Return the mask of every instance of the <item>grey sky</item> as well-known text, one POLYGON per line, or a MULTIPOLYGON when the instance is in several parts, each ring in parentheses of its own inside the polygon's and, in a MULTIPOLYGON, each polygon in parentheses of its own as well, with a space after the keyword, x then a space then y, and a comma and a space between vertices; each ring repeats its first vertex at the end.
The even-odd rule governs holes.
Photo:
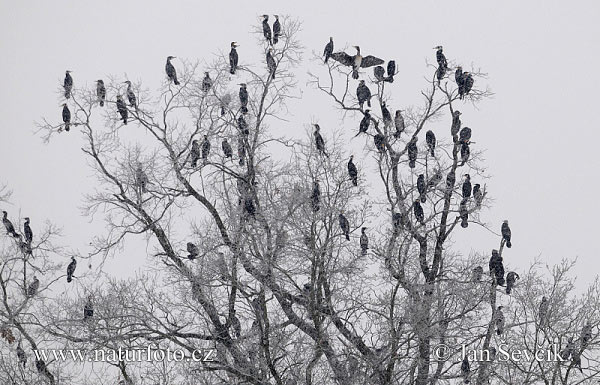
MULTIPOLYGON (((281 2, 251 1, 232 7, 233 2, 106 1, 101 3, 48 1, 0 2, 1 72, 4 77, 0 95, 3 112, 0 116, 0 180, 14 189, 12 212, 19 208, 34 221, 47 218, 64 227, 65 241, 82 250, 91 234, 102 228, 80 217, 78 206, 94 182, 81 150, 81 139, 77 131, 57 136, 48 146, 33 134, 33 122, 43 117, 60 122, 59 89, 66 69, 72 69, 76 85, 93 85, 94 80, 112 74, 144 82, 151 90, 156 88, 164 75, 164 61, 167 54, 187 59, 206 58, 220 50, 227 51, 231 40, 240 42, 240 61, 257 61, 258 51, 254 37, 248 35, 252 24, 259 24, 258 14, 288 14, 303 21, 301 39, 307 49, 307 59, 312 50, 321 52, 329 36, 333 36, 337 47, 360 44, 364 52, 397 61, 400 73, 392 87, 393 108, 420 103, 419 90, 425 86, 425 59, 435 63, 434 46, 442 44, 449 60, 479 67, 490 76, 485 82, 496 95, 475 109, 469 104, 461 107, 463 123, 473 128, 477 149, 485 149, 486 166, 492 179, 485 182, 495 202, 493 208, 482 215, 499 230, 501 219, 510 219, 514 246, 505 256, 505 264, 525 266, 538 255, 551 264, 563 258, 580 257, 576 273, 587 283, 595 276, 600 247, 596 240, 600 210, 597 198, 599 119, 596 110, 600 85, 596 68, 600 35, 598 2, 518 1, 490 2, 405 2, 304 1, 284 6, 281 2)), ((287 129, 298 129, 312 120, 326 121, 322 128, 340 121, 326 98, 307 90, 287 129)), ((485 251, 497 246, 499 238, 471 226, 456 237, 458 248, 468 253, 471 249, 485 251)), ((436 132, 448 136, 449 126, 445 120, 437 125, 436 132)), ((316 63, 308 62, 299 70, 303 73, 316 63)), ((352 121, 347 130, 356 131, 352 121)))

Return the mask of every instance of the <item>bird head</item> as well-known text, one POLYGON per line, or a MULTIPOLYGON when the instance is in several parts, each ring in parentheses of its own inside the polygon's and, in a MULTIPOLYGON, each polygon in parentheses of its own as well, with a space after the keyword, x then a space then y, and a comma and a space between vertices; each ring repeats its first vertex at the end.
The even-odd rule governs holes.
POLYGON ((320 130, 320 126, 317 124, 313 124, 314 128, 315 126, 316 131, 319 131, 320 130))
POLYGON ((74 71, 69 70, 66 70, 66 74, 69 74, 74 71))
POLYGON ((440 45, 437 46, 432 49, 441 50, 444 48, 440 45))
POLYGON ((232 42, 231 43, 231 47, 234 48, 238 47, 240 45, 236 44, 238 43, 234 41, 232 42))
POLYGON ((547 297, 545 296, 542 297, 542 302, 547 302, 547 297))
POLYGON ((192 145, 197 145, 198 143, 198 141, 197 140, 193 140, 192 143, 192 145))
POLYGON ((357 51, 357 53, 360 53, 360 47, 358 46, 354 46, 354 47, 357 51))
POLYGON ((455 110, 454 113, 454 115, 459 116, 462 114, 459 110, 455 110))
POLYGON ((462 70, 462 66, 457 66, 457 70, 463 71, 462 70))
POLYGON ((127 84, 130 86, 131 86, 131 81, 127 80, 122 83, 127 84))
POLYGON ((274 16, 276 19, 277 21, 279 19, 279 15, 274 15, 274 16))
POLYGON ((239 83, 239 84, 241 87, 242 88, 246 88, 246 83, 239 83))
POLYGON ((103 80, 102 79, 98 79, 97 82, 99 84, 104 84, 103 80))
POLYGON ((264 20, 264 21, 268 21, 269 16, 265 14, 266 15, 262 15, 262 16, 264 20))
POLYGON ((361 86, 365 84, 365 81, 364 80, 360 80, 359 82, 359 86, 360 84, 361 86))
POLYGON ((67 103, 64 103, 60 106, 66 107, 67 105, 67 103))
POLYGON ((464 174, 465 179, 468 179, 466 180, 470 179, 470 175, 468 174, 464 174))
POLYGON ((361 229, 363 233, 366 231, 367 227, 362 227, 362 229, 361 229))
POLYGON ((350 158, 350 160, 353 160, 354 155, 351 155, 350 158))
POLYGON ((204 75, 208 77, 209 76, 209 72, 205 71, 204 73, 206 74, 204 75))
POLYGON ((170 60, 176 58, 175 56, 169 56, 168 55, 167 60, 170 60))
POLYGON ((504 220, 503 223, 508 224, 508 220, 504 220))
POLYGON ((24 217, 24 219, 27 223, 30 222, 30 218, 28 217, 24 217))

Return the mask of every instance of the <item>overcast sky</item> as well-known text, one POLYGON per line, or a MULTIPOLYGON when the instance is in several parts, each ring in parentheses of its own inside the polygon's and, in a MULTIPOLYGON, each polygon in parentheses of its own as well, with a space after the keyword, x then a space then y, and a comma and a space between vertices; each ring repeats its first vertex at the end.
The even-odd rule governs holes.
MULTIPOLYGON (((419 90, 425 86, 426 61, 436 62, 433 47, 441 43, 449 60, 483 69, 489 76, 484 82, 496 95, 475 109, 469 103, 461 107, 463 122, 473 128, 477 149, 484 149, 488 173, 493 177, 486 182, 495 204, 482 217, 498 229, 503 219, 510 219, 513 235, 513 248, 505 254, 505 264, 525 267, 537 256, 552 264, 564 258, 580 258, 576 272, 582 284, 591 282, 599 264, 598 220, 600 216, 598 193, 600 124, 597 112, 599 81, 598 71, 600 32, 598 21, 600 5, 597 1, 509 1, 413 2, 301 1, 288 5, 272 1, 223 2, 219 1, 137 1, 70 2, 56 1, 0 2, 0 38, 2 50, 0 100, 0 181, 8 184, 14 192, 9 211, 32 217, 35 223, 48 218, 64 228, 64 243, 83 250, 89 236, 100 228, 79 215, 82 195, 94 185, 90 170, 81 151, 82 139, 76 132, 64 133, 45 146, 34 133, 34 122, 44 117, 59 123, 62 101, 58 92, 66 69, 72 70, 77 87, 112 74, 142 81, 154 90, 164 75, 164 61, 168 54, 187 59, 210 58, 212 54, 228 50, 230 40, 240 41, 240 61, 258 57, 255 38, 248 33, 260 14, 287 14, 303 21, 301 39, 309 55, 313 50, 321 52, 329 36, 333 36, 337 47, 359 44, 365 53, 396 60, 400 74, 392 86, 392 109, 420 103, 419 90)), ((326 98, 307 90, 301 106, 289 117, 297 128, 316 119, 335 122, 338 117, 326 98)), ((462 252, 485 251, 497 246, 499 239, 493 234, 470 227, 455 239, 462 252)), ((435 134, 448 136, 449 126, 444 122, 435 134)), ((307 63, 300 71, 305 73, 313 63, 307 63)))

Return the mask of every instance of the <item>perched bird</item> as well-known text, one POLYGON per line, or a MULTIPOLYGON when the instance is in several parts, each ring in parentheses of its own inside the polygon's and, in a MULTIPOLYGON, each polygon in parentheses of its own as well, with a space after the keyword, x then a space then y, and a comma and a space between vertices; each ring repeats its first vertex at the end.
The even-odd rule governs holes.
POLYGON ((147 185, 149 184, 149 180, 147 176, 142 167, 141 163, 138 163, 135 172, 135 180, 136 186, 140 188, 141 192, 144 193, 147 191, 147 185))
POLYGON ((461 66, 458 66, 455 71, 455 80, 458 86, 460 87, 463 83, 464 82, 463 77, 463 71, 461 66))
POLYGON ((385 136, 379 133, 378 133, 374 135, 374 143, 376 148, 380 153, 384 153, 386 149, 385 144, 385 136))
POLYGON ((269 24, 268 23, 269 16, 267 15, 263 15, 262 27, 263 29, 263 35, 267 42, 271 45, 272 45, 272 37, 271 28, 269 24))
POLYGON ((247 113, 248 111, 247 107, 249 98, 248 97, 247 85, 244 83, 240 83, 239 97, 241 108, 242 113, 247 113))
POLYGON ((321 194, 320 190, 319 181, 318 179, 313 182, 313 187, 311 195, 311 203, 312 211, 317 213, 320 209, 320 198, 321 194))
POLYGON ((504 315, 502 311, 503 306, 498 306, 496 313, 496 325, 497 333, 498 335, 502 335, 504 330, 505 323, 505 319, 504 315))
POLYGON ((329 155, 326 153, 325 148, 325 144, 323 139, 320 133, 320 127, 318 124, 314 124, 315 130, 313 134, 315 140, 315 144, 318 151, 328 157, 329 155))
POLYGON ((508 220, 504 220, 501 226, 501 231, 503 239, 506 243, 507 248, 511 248, 512 244, 511 243, 511 231, 508 222, 508 220))
POLYGON ((394 138, 399 138, 401 134, 404 130, 405 129, 405 125, 404 118, 403 118, 401 110, 396 110, 395 115, 394 123, 395 125, 396 131, 394 134, 394 138))
POLYGON ((274 45, 278 43, 279 38, 281 34, 281 26, 278 15, 274 15, 275 19, 276 19, 274 23, 273 24, 273 43, 274 45))
POLYGON ((127 125, 128 117, 128 111, 125 103, 123 100, 121 95, 117 95, 117 99, 116 103, 117 109, 119 113, 124 124, 125 125, 127 125))
POLYGON ((254 199, 250 196, 249 195, 245 197, 244 202, 244 210, 250 217, 255 218, 256 210, 255 204, 254 203, 254 199))
POLYGON ((342 231, 346 238, 346 240, 350 240, 349 233, 350 230, 350 226, 348 221, 346 217, 345 217, 341 212, 338 217, 339 221, 339 224, 342 231))
POLYGON ((492 255, 489 262, 490 275, 495 279, 496 284, 503 286, 505 281, 504 280, 504 273, 503 258, 499 255, 498 250, 492 250, 492 255))
POLYGON ((245 162, 246 151, 244 139, 242 136, 238 136, 238 140, 237 153, 239 160, 239 164, 244 166, 245 162))
POLYGON ((439 83, 443 79, 446 73, 447 68, 446 67, 438 66, 437 70, 436 71, 436 77, 439 83))
POLYGON ((516 282, 520 277, 519 276, 516 272, 509 272, 506 276, 506 294, 510 295, 513 288, 516 282))
POLYGON ((27 289, 26 295, 30 298, 34 296, 37 292, 39 288, 40 284, 40 282, 36 276, 34 276, 33 280, 30 284, 27 289))
POLYGON ((480 207, 483 199, 483 194, 481 190, 480 184, 475 184, 473 188, 473 196, 477 207, 480 207))
POLYGON ((188 254, 187 258, 190 260, 192 260, 196 259, 199 255, 199 250, 197 246, 193 243, 191 242, 187 242, 186 247, 188 254))
POLYGON ((206 161, 210 153, 211 145, 209 139, 207 135, 205 135, 204 138, 201 149, 201 156, 204 161, 206 161))
POLYGON ((538 316, 540 327, 544 327, 547 321, 547 317, 549 308, 549 304, 548 300, 546 296, 543 296, 540 305, 539 304, 538 316))
POLYGON ((353 155, 351 155, 347 165, 348 171, 348 173, 352 182, 354 186, 358 186, 358 171, 356 166, 353 161, 353 155))
POLYGON ((446 186, 447 190, 453 191, 454 186, 456 181, 456 176, 454 171, 450 171, 447 175, 446 182, 446 186))
POLYGON ((237 70, 239 57, 236 49, 238 46, 236 42, 231 42, 230 46, 231 48, 229 55, 230 69, 230 74, 235 74, 236 70, 237 70))
POLYGON ((469 127, 465 127, 460 130, 459 139, 459 143, 464 144, 469 144, 471 138, 472 132, 472 131, 469 127))
POLYGON ((64 95, 66 99, 70 99, 72 90, 73 84, 73 80, 71 74, 70 76, 71 71, 68 70, 65 72, 65 76, 63 84, 64 90, 64 95))
POLYGON ((272 48, 267 49, 266 57, 266 61, 267 65, 270 75, 274 80, 277 66, 274 58, 272 54, 272 48))
POLYGON ((470 179, 470 175, 468 174, 466 174, 464 175, 465 179, 462 186, 462 195, 463 199, 466 199, 470 198, 472 190, 470 179))
POLYGON ((364 111, 363 117, 359 125, 359 131, 355 137, 361 134, 361 133, 365 133, 367 132, 370 125, 371 116, 370 115, 370 110, 368 109, 364 111))
POLYGON ((16 351, 17 357, 19 361, 23 368, 24 368, 27 362, 27 357, 25 351, 22 349, 21 342, 20 340, 17 345, 16 351))
POLYGON ((23 227, 24 225, 24 233, 26 242, 30 245, 32 242, 33 238, 33 234, 32 230, 30 226, 30 219, 29 217, 25 217, 24 220, 25 221, 23 227))
POLYGON ((198 142, 198 140, 193 140, 190 152, 191 162, 191 167, 195 168, 196 166, 197 168, 197 163, 200 158, 200 146, 198 142))
POLYGON ((222 149, 224 154, 226 158, 232 158, 232 149, 226 138, 224 138, 222 142, 222 149))
POLYGON ((417 190, 418 190, 421 203, 425 203, 426 201, 426 187, 425 178, 423 174, 419 174, 418 178, 417 179, 417 190))
POLYGON ((470 147, 468 143, 462 143, 460 152, 461 154, 461 166, 463 166, 468 160, 470 156, 470 147))
POLYGON ((133 92, 132 85, 131 81, 128 80, 124 82, 124 83, 128 84, 126 93, 130 106, 135 108, 137 111, 137 99, 135 93, 133 92))
POLYGON ((94 308, 92 300, 92 296, 88 296, 87 302, 85 303, 84 308, 83 314, 84 314, 83 320, 86 321, 93 317, 94 313, 94 308))
POLYGON ((460 204, 459 207, 459 212, 461 220, 461 227, 463 228, 467 228, 468 226, 468 210, 466 205, 467 201, 466 199, 463 199, 460 204))
POLYGON ((367 254, 368 246, 368 237, 366 233, 366 231, 367 227, 362 227, 361 232, 360 243, 361 251, 361 255, 364 256, 367 254))
POLYGON ((70 132, 71 113, 66 103, 64 103, 62 104, 63 108, 62 113, 62 117, 64 124, 64 130, 68 132, 69 130, 70 132))
POLYGON ((384 81, 385 79, 385 70, 383 66, 375 66, 373 71, 374 73, 374 75, 377 81, 384 81))
POLYGON ((344 52, 337 52, 332 54, 330 57, 339 62, 343 65, 352 67, 352 77, 357 80, 359 76, 358 72, 360 68, 367 68, 372 66, 384 64, 383 60, 378 58, 371 55, 366 56, 362 57, 359 46, 354 46, 357 52, 354 56, 348 54, 344 52))
POLYGON ((2 220, 6 230, 8 234, 14 237, 17 237, 18 235, 12 223, 8 218, 8 215, 6 211, 2 211, 3 215, 3 219, 2 220))
POLYGON ((473 281, 479 282, 482 279, 484 270, 482 266, 478 266, 473 269, 472 274, 473 281))
POLYGON ((105 102, 106 96, 106 89, 103 80, 99 79, 98 81, 97 79, 96 92, 99 103, 100 106, 103 107, 105 102))
POLYGON ((175 85, 179 85, 180 84, 178 80, 177 81, 177 76, 175 67, 172 65, 171 60, 175 58, 174 56, 168 56, 167 59, 166 63, 165 68, 166 73, 169 79, 169 81, 172 81, 175 85))
POLYGON ((589 343, 592 339, 592 326, 589 320, 583 328, 582 327, 581 338, 581 349, 582 351, 588 347, 589 343))
POLYGON ((211 88, 213 84, 213 82, 211 78, 210 77, 209 72, 205 72, 205 76, 203 79, 201 86, 201 90, 205 93, 207 93, 211 88))
POLYGON ((461 112, 457 110, 456 109, 453 113, 451 129, 451 134, 453 138, 453 141, 456 142, 456 136, 461 128, 461 122, 460 118, 461 112))
POLYGON ((560 351, 560 357, 564 360, 568 360, 574 352, 575 350, 575 345, 573 341, 573 337, 569 337, 566 345, 564 349, 560 351))
POLYGON ((22 236, 21 234, 17 234, 17 244, 22 254, 26 256, 31 255, 32 255, 32 250, 30 244, 24 241, 23 242, 22 236))
POLYGON ((414 214, 417 220, 422 224, 424 224, 424 212, 419 200, 416 200, 414 203, 413 208, 414 214))
POLYGON ((328 43, 326 45, 324 49, 323 55, 324 57, 324 62, 327 63, 333 52, 334 46, 333 39, 331 36, 330 39, 328 43))
POLYGON ((69 284, 72 280, 73 274, 75 271, 77 264, 77 262, 74 257, 71 257, 71 261, 67 267, 67 281, 69 284))
POLYGON ((468 95, 470 92, 473 86, 474 82, 474 80, 472 76, 469 72, 465 72, 463 75, 463 95, 461 95, 461 99, 463 99, 464 95, 468 95))
POLYGON ((443 47, 440 45, 433 48, 437 50, 436 53, 436 58, 438 65, 438 67, 441 67, 445 69, 448 67, 446 58, 443 52, 443 47))
POLYGON ((385 128, 390 128, 392 124, 392 118, 389 110, 387 109, 386 102, 382 102, 380 106, 381 108, 382 116, 385 128))
POLYGON ((426 133, 426 142, 428 146, 431 156, 433 157, 435 156, 434 151, 436 144, 436 138, 434 133, 430 130, 429 129, 426 133))
POLYGON ((362 109, 365 102, 367 102, 367 106, 371 108, 371 104, 370 100, 372 95, 370 89, 365 85, 365 81, 361 80, 357 88, 356 93, 360 108, 362 109))
POLYGON ((407 151, 409 159, 409 165, 410 169, 415 168, 417 156, 418 154, 417 142, 417 138, 416 136, 411 139, 407 146, 407 151))
POLYGON ((461 372, 463 379, 463 383, 466 384, 470 383, 470 365, 467 354, 465 355, 461 364, 461 372))
POLYGON ((396 64, 394 60, 389 60, 387 66, 387 75, 388 75, 384 80, 384 81, 392 83, 394 79, 394 75, 396 74, 396 64))
POLYGON ((248 124, 245 119, 243 114, 240 114, 238 117, 237 122, 238 128, 241 133, 246 136, 249 135, 249 131, 248 124))

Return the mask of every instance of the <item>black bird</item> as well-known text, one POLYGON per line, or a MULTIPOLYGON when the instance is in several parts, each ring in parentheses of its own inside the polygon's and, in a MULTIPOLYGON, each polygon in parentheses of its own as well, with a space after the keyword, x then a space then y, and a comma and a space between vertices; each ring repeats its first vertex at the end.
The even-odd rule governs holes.
POLYGON ((375 66, 374 69, 374 75, 377 81, 384 81, 385 79, 385 70, 383 66, 375 66))
POLYGON ((584 327, 582 328, 581 337, 581 349, 582 351, 587 348, 592 338, 592 326, 590 322, 588 321, 584 327))
POLYGON ((462 199, 460 204, 459 207, 459 212, 461 220, 461 227, 463 228, 467 228, 468 226, 468 210, 466 205, 467 201, 466 199, 462 199))
POLYGON ((188 254, 187 258, 190 260, 195 260, 199 255, 199 250, 197 246, 193 243, 191 242, 187 242, 186 247, 188 254))
POLYGON ((512 244, 511 243, 511 231, 508 222, 508 220, 504 220, 501 226, 501 231, 503 239, 504 241, 505 239, 507 248, 511 248, 512 244))
POLYGON ((502 335, 504 330, 505 323, 505 319, 504 315, 502 311, 503 306, 498 306, 496 313, 496 321, 497 335, 502 335))
POLYGON ((319 131, 320 131, 320 127, 318 124, 314 124, 315 130, 313 134, 315 139, 315 144, 318 151, 328 157, 329 155, 326 153, 325 148, 325 144, 323 139, 319 131))
POLYGON ((366 109, 359 125, 359 131, 355 137, 361 134, 361 133, 365 133, 367 132, 370 125, 370 120, 371 118, 369 109, 366 109))
POLYGON ((195 168, 196 166, 197 168, 197 163, 200 158, 200 146, 197 139, 192 141, 192 146, 190 151, 191 163, 191 167, 195 168))
POLYGON ((409 159, 409 165, 410 169, 415 168, 417 156, 418 154, 417 142, 417 138, 416 136, 411 139, 407 146, 407 151, 409 159))
POLYGON ((116 104, 118 111, 121 116, 121 118, 123 121, 124 125, 127 125, 128 115, 128 111, 125 103, 123 100, 121 95, 117 95, 117 100, 116 104))
POLYGON ((457 110, 456 109, 453 113, 451 130, 451 134, 453 138, 453 141, 456 142, 456 135, 458 134, 461 127, 461 122, 460 118, 461 112, 457 110))
POLYGON ((460 130, 459 139, 459 143, 464 144, 469 144, 472 135, 472 131, 469 127, 465 127, 460 130))
POLYGON ((71 113, 66 103, 63 103, 62 117, 64 124, 64 130, 68 132, 69 130, 70 132, 71 113))
POLYGON ((338 219, 339 217, 339 224, 342 231, 346 238, 346 240, 350 240, 349 234, 350 228, 349 222, 348 221, 346 217, 341 213, 340 213, 338 219))
POLYGON ((250 196, 249 195, 245 197, 244 202, 244 208, 245 212, 253 218, 255 218, 256 210, 255 204, 254 203, 254 199, 250 196))
POLYGON ((480 207, 483 199, 483 194, 481 190, 480 184, 475 184, 473 188, 473 196, 477 207, 480 207))
POLYGON ((390 113, 386 106, 386 102, 382 102, 380 106, 381 106, 381 108, 382 116, 385 128, 387 128, 391 127, 392 123, 392 118, 390 113))
POLYGON ((30 219, 29 217, 25 217, 24 220, 25 220, 24 225, 24 233, 26 242, 30 245, 31 245, 33 238, 33 234, 32 230, 30 226, 30 219))
POLYGON ((33 280, 30 284, 27 289, 27 297, 31 298, 32 297, 36 294, 39 288, 40 284, 40 282, 36 276, 34 276, 33 280))
POLYGON ((478 266, 473 269, 472 274, 473 280, 478 282, 481 281, 483 275, 483 271, 484 271, 482 266, 478 266))
POLYGON ((424 212, 419 200, 416 200, 414 203, 413 208, 414 214, 417 220, 422 224, 424 224, 424 212))
POLYGON ((456 83, 460 88, 464 82, 463 75, 463 71, 461 66, 458 66, 455 71, 455 79, 456 83))
POLYGON ((92 296, 88 296, 88 298, 86 304, 84 305, 84 309, 83 314, 84 312, 84 316, 83 320, 86 321, 93 317, 94 313, 94 308, 92 300, 92 296))
POLYGON ((48 371, 47 366, 44 360, 36 358, 35 363, 36 368, 39 373, 44 373, 48 371))
POLYGON ((72 90, 73 84, 73 80, 70 74, 72 72, 68 70, 65 72, 65 76, 63 84, 64 90, 64 95, 66 99, 70 99, 72 90))
POLYGON ((384 80, 384 81, 389 82, 393 82, 394 78, 393 78, 396 72, 396 64, 394 60, 389 60, 387 66, 387 75, 388 75, 384 80))
POLYGON ((106 96, 106 89, 103 80, 97 80, 97 83, 96 92, 99 103, 100 106, 103 107, 105 102, 106 96))
POLYGON ((312 211, 317 213, 320 209, 320 198, 321 194, 318 180, 313 181, 313 187, 311 195, 311 203, 312 211))
POLYGON ((426 202, 426 187, 425 178, 423 174, 419 174, 419 175, 417 179, 417 189, 419 193, 421 202, 424 203, 426 202))
POLYGON ((135 93, 133 92, 132 85, 131 81, 128 80, 124 82, 124 83, 128 84, 126 93, 130 106, 135 108, 137 111, 137 99, 135 93))
POLYGON ((12 223, 8 218, 7 215, 8 215, 6 211, 2 211, 3 215, 3 223, 8 234, 14 237, 17 237, 18 235, 12 223))
POLYGON ((268 23, 269 16, 267 15, 262 15, 263 19, 262 23, 263 33, 264 37, 271 46, 272 44, 272 37, 271 28, 269 24, 268 23))
POLYGON ((74 257, 71 257, 71 261, 67 267, 67 281, 69 284, 72 280, 73 274, 75 271, 77 264, 77 262, 74 257))
POLYGON ((238 128, 242 134, 246 136, 249 135, 248 123, 246 121, 243 114, 240 114, 238 117, 237 121, 238 125, 238 128))
POLYGON ((510 295, 513 288, 516 282, 520 277, 519 276, 516 272, 509 272, 506 276, 506 294, 510 295))
POLYGON ((395 125, 396 131, 394 134, 394 138, 399 138, 402 132, 404 131, 405 127, 405 123, 401 110, 396 110, 395 115, 394 123, 395 125))
POLYGON ((273 43, 274 45, 278 43, 279 38, 281 34, 281 26, 278 15, 274 15, 275 19, 276 19, 274 23, 273 24, 273 43))
POLYGON ((569 337, 565 348, 560 353, 560 357, 564 360, 568 360, 574 352, 575 350, 575 345, 573 341, 573 337, 569 337))
POLYGON ((456 177, 455 172, 452 171, 448 173, 446 180, 446 188, 449 190, 453 190, 456 181, 456 177))
POLYGON ((239 57, 236 49, 238 46, 236 42, 231 42, 230 46, 231 48, 229 55, 230 67, 230 74, 235 74, 236 69, 237 71, 239 57))
POLYGON ((547 321, 547 318, 549 306, 548 300, 546 296, 543 296, 541 302, 539 306, 538 315, 540 327, 544 327, 547 321))
POLYGON ((358 185, 358 173, 357 168, 353 161, 353 155, 351 155, 347 165, 348 171, 349 176, 352 181, 353 185, 356 186, 358 185))
POLYGON ((470 383, 470 364, 467 355, 465 355, 461 364, 461 373, 463 377, 463 383, 466 384, 470 383))
POLYGON ((272 48, 269 48, 266 54, 266 61, 267 65, 270 75, 275 80, 276 64, 275 60, 272 54, 272 48))
POLYGON ((462 143, 461 148, 461 166, 463 166, 468 160, 470 156, 470 148, 468 143, 462 143))
POLYGON ((438 65, 438 67, 441 67, 445 69, 448 67, 446 58, 443 52, 443 47, 440 45, 433 48, 437 50, 436 53, 436 58, 438 65))
POLYGON ((17 234, 17 244, 20 250, 23 254, 27 256, 32 254, 32 250, 30 244, 22 240, 22 236, 21 234, 17 234))
POLYGON ((245 161, 246 151, 245 146, 244 139, 242 136, 238 136, 238 141, 237 154, 239 159, 239 163, 240 165, 244 165, 245 161))
POLYGON ((465 174, 465 179, 462 186, 462 195, 463 199, 467 199, 470 198, 472 190, 472 188, 470 180, 470 176, 469 174, 465 174))
POLYGON ((446 73, 447 68, 445 67, 439 66, 436 71, 436 77, 439 83, 443 79, 446 73))
POLYGON ((436 138, 434 133, 430 130, 429 129, 426 133, 426 142, 430 151, 431 156, 433 157, 435 156, 434 151, 436 144, 436 138))
POLYGON ((463 86, 464 92, 461 98, 461 99, 465 96, 463 95, 468 95, 472 88, 474 83, 474 80, 472 76, 469 72, 465 72, 463 75, 463 86))
POLYGON ((360 52, 360 46, 354 46, 357 52, 354 56, 348 54, 344 52, 337 52, 332 54, 331 57, 335 60, 346 66, 351 66, 353 70, 352 73, 352 77, 357 80, 359 76, 358 71, 361 68, 367 68, 372 66, 384 64, 383 60, 378 58, 371 55, 365 56, 363 57, 360 52))
POLYGON ((370 90, 365 84, 364 80, 361 80, 357 88, 356 93, 360 108, 362 109, 363 107, 364 102, 367 102, 367 106, 371 108, 371 104, 370 100, 372 95, 370 90))
POLYGON ((496 284, 501 285, 499 286, 504 286, 504 273, 503 258, 499 254, 496 249, 492 250, 492 255, 489 263, 490 275, 494 277, 496 284))
POLYGON ((204 138, 204 140, 202 144, 202 148, 201 155, 203 160, 206 161, 210 153, 211 145, 207 135, 205 135, 204 138))
POLYGON ((386 149, 385 144, 385 136, 379 133, 378 133, 374 135, 374 143, 376 148, 380 153, 384 153, 386 149))
POLYGON ((330 39, 328 43, 326 45, 324 49, 323 55, 324 57, 324 62, 327 63, 333 52, 334 46, 333 39, 331 36, 330 39))
POLYGON ((167 59, 166 63, 165 68, 166 73, 169 79, 169 81, 173 81, 174 85, 178 85, 180 84, 178 80, 177 81, 177 76, 175 67, 172 64, 170 60, 176 58, 173 56, 168 56, 167 59))
POLYGON ((361 255, 364 256, 367 254, 368 246, 368 237, 366 233, 366 231, 367 227, 362 227, 361 231, 362 233, 360 239, 361 255))
POLYGON ((205 93, 207 93, 210 89, 212 87, 213 83, 212 79, 210 77, 209 72, 205 72, 205 76, 203 79, 201 86, 201 90, 205 93))
POLYGON ((222 140, 222 149, 224 154, 226 158, 232 158, 232 149, 226 138, 222 140))
POLYGON ((16 350, 17 357, 19 360, 19 361, 23 368, 24 368, 27 362, 27 357, 25 352, 22 348, 21 343, 19 340, 16 350))
POLYGON ((248 95, 247 86, 244 82, 240 84, 239 96, 241 108, 242 113, 247 113, 248 111, 247 107, 248 103, 248 95))

